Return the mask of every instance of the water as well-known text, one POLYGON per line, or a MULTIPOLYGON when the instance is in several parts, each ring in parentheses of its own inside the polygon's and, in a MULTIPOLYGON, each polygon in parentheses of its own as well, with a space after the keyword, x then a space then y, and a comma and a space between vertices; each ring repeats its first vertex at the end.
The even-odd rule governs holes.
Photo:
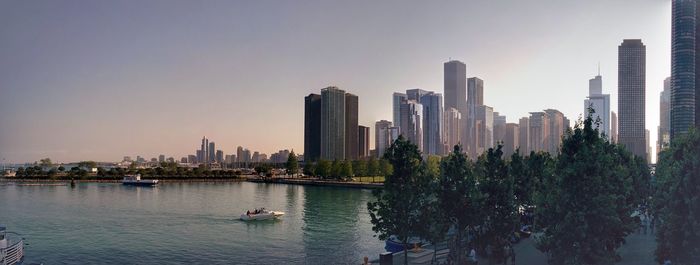
POLYGON ((22 186, 0 183, 0 224, 8 225, 8 230, 19 232, 26 238, 26 261, 50 264, 315 264, 359 264, 364 256, 375 258, 383 248, 383 243, 374 237, 366 208, 367 201, 373 199, 370 190, 241 182, 237 183, 164 183, 155 188, 126 186, 108 183, 83 183, 74 188, 67 186, 22 186), (286 213, 281 220, 273 221, 247 222, 239 221, 238 216, 247 209, 261 206, 286 213))

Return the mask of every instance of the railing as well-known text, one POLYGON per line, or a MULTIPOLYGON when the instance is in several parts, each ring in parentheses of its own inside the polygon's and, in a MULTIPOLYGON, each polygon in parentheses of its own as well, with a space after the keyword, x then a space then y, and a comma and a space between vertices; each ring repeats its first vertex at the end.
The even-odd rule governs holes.
POLYGON ((0 249, 0 265, 11 265, 18 264, 22 260, 24 255, 23 250, 24 245, 23 240, 18 240, 20 241, 16 242, 9 247, 4 249, 0 249))

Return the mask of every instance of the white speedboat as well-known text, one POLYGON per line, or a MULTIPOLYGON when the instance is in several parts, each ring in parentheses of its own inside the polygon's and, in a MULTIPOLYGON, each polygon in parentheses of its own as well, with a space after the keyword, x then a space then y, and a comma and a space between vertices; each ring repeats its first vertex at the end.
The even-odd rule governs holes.
POLYGON ((122 183, 122 184, 126 185, 147 186, 152 186, 157 185, 159 181, 151 179, 147 180, 143 180, 142 181, 140 173, 135 175, 127 175, 123 178, 122 183))
POLYGON ((285 214, 283 213, 285 212, 275 211, 271 211, 264 208, 260 208, 260 209, 249 210, 245 213, 241 214, 240 219, 245 221, 262 220, 268 220, 278 218, 285 214))
POLYGON ((5 226, 0 226, 0 264, 5 264, 9 265, 20 264, 22 263, 24 256, 24 244, 22 239, 18 237, 16 238, 9 238, 8 235, 11 234, 17 235, 11 232, 7 232, 5 226))

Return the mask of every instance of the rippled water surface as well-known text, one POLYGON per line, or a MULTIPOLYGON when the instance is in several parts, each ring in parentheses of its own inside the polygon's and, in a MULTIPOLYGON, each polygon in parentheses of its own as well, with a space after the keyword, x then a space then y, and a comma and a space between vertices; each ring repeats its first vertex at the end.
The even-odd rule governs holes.
POLYGON ((9 230, 21 233, 26 239, 26 261, 48 264, 191 264, 360 264, 363 256, 376 257, 384 244, 374 237, 365 204, 373 197, 369 190, 240 182, 236 183, 165 183, 157 187, 131 187, 115 184, 83 183, 74 188, 67 186, 23 186, 0 183, 0 224, 7 225, 9 230), (243 222, 237 219, 241 212, 257 206, 287 212, 280 221, 243 222))

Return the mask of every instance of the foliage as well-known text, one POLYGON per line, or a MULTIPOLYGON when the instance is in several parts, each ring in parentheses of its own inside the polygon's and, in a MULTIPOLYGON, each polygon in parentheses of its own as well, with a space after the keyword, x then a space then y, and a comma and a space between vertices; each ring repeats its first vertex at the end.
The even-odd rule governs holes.
POLYGON ((450 258, 458 264, 463 264, 466 260, 463 241, 467 232, 473 232, 475 227, 479 225, 483 222, 481 207, 482 196, 478 189, 476 177, 473 171, 473 166, 459 146, 457 145, 452 153, 441 161, 440 165, 441 169, 436 192, 440 217, 456 228, 456 249, 450 249, 450 258))
POLYGON ((321 159, 317 162, 316 167, 316 174, 321 177, 324 178, 329 178, 331 175, 331 165, 329 161, 321 159))
POLYGON ((336 160, 333 161, 331 165, 331 172, 329 177, 332 178, 336 178, 334 179, 340 178, 342 168, 341 161, 340 161, 336 159, 336 160))
POLYGON ((370 157, 367 163, 367 175, 372 176, 377 176, 381 175, 379 161, 373 157, 370 157))
POLYGON ((258 174, 266 177, 270 177, 272 174, 272 166, 268 164, 258 164, 254 169, 258 174))
POLYGON ((657 246, 656 255, 659 262, 669 259, 675 264, 696 264, 700 257, 700 174, 700 133, 695 129, 691 129, 687 134, 673 140, 671 147, 661 153, 656 170, 657 189, 654 196, 654 209, 659 225, 657 232, 657 246))
MULTIPOLYGON (((423 171, 421 154, 416 146, 400 136, 385 153, 384 159, 393 165, 393 172, 385 178, 384 188, 372 191, 377 200, 367 204, 371 220, 373 230, 381 240, 386 240, 393 234, 404 244, 405 250, 409 249, 406 243, 411 236, 415 236, 426 230, 429 223, 423 222, 421 212, 428 203, 430 182, 423 171)), ((407 262, 407 252, 404 251, 405 265, 407 262)))
POLYGON ((355 176, 368 176, 367 169, 367 162, 364 160, 355 160, 354 162, 353 160, 352 166, 353 172, 355 176))
POLYGON ((50 158, 43 158, 45 159, 40 159, 39 163, 39 167, 40 166, 44 168, 48 168, 53 166, 53 164, 50 158))
POLYGON ((352 177, 353 175, 353 170, 351 161, 345 160, 340 163, 340 169, 338 177, 343 179, 347 179, 352 177))
POLYGON ((291 151, 286 162, 285 167, 287 171, 287 174, 295 175, 297 174, 299 170, 299 166, 297 157, 294 152, 295 151, 291 151))
POLYGON ((379 160, 379 175, 381 176, 385 176, 392 175, 393 173, 393 164, 385 158, 386 159, 383 159, 379 160))
POLYGON ((558 155, 553 179, 543 179, 546 189, 542 193, 547 194, 539 203, 538 208, 549 209, 540 216, 548 227, 538 243, 539 249, 550 253, 550 263, 559 264, 614 264, 619 258, 615 251, 624 241, 625 236, 637 227, 630 216, 634 206, 631 200, 632 192, 629 171, 630 165, 624 162, 629 153, 610 143, 592 128, 592 118, 588 117, 582 124, 577 124, 572 134, 567 135, 562 142, 560 155, 558 155))
POLYGON ((316 176, 316 167, 314 163, 309 161, 307 161, 304 163, 303 174, 309 176, 316 176))
POLYGON ((431 177, 436 179, 440 176, 441 158, 440 156, 432 155, 428 155, 425 161, 426 174, 427 174, 431 177))

